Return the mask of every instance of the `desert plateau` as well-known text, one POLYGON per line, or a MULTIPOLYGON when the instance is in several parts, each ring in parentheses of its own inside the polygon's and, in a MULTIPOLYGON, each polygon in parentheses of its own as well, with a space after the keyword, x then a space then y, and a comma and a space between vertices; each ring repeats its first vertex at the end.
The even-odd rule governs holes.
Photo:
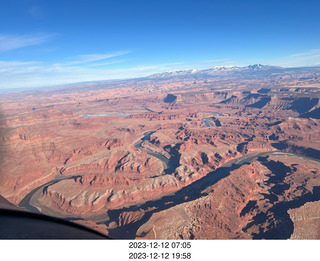
POLYGON ((1 112, 1 154, 0 195, 11 203, 11 207, 64 219, 95 229, 114 239, 320 239, 320 67, 286 68, 256 64, 244 67, 230 66, 218 66, 205 70, 184 70, 155 74, 148 77, 114 81, 87 82, 34 90, 2 92, 0 100, 1 112))

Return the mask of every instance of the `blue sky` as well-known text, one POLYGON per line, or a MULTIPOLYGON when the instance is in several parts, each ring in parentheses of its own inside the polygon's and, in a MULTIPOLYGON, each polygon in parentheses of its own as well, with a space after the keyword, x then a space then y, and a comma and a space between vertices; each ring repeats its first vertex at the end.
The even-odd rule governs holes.
POLYGON ((320 65, 320 1, 316 0, 287 1, 283 0, 207 0, 43 0, 12 0, 0 2, 0 88, 28 88, 98 80, 119 79, 146 76, 158 72, 191 68, 205 69, 213 66, 234 64, 240 66, 258 63, 288 67, 320 65))

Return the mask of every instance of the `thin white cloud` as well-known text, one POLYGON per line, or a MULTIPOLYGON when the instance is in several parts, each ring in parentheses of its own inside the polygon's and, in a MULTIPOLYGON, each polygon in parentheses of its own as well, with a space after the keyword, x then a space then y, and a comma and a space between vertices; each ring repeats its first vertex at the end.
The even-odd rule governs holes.
POLYGON ((34 35, 25 35, 21 36, 15 35, 2 35, 4 34, 0 35, 0 52, 3 52, 12 50, 24 47, 42 44, 43 43, 47 41, 52 35, 48 34, 34 35))
POLYGON ((125 55, 130 53, 133 51, 119 51, 119 52, 100 54, 91 54, 79 55, 74 57, 70 57, 68 58, 74 60, 67 63, 70 65, 77 64, 80 64, 92 62, 104 60, 116 57, 125 55))
POLYGON ((314 50, 310 50, 306 52, 294 54, 293 54, 288 57, 309 57, 315 55, 319 55, 320 53, 320 49, 312 49, 314 50))
POLYGON ((123 62, 118 60, 106 60, 112 57, 123 55, 128 52, 117 52, 112 54, 101 54, 81 55, 73 57, 74 61, 51 64, 40 62, 0 61, 0 88, 21 88, 40 87, 66 84, 89 81, 93 81, 117 79, 124 79, 148 76, 152 74, 159 73, 167 71, 180 70, 191 68, 205 69, 218 64, 227 64, 231 60, 221 60, 201 61, 197 63, 187 63, 181 62, 146 65, 117 68, 110 66, 112 63, 123 62))
POLYGON ((19 75, 27 73, 35 72, 40 68, 42 64, 39 62, 29 62, 11 61, 0 61, 0 77, 7 75, 10 77, 10 75, 19 75))
POLYGON ((136 66, 116 69, 100 67, 93 67, 85 65, 63 63, 49 64, 38 62, 1 61, 0 62, 0 88, 24 88, 48 86, 65 84, 88 81, 94 81, 116 79, 124 79, 147 76, 152 74, 169 70, 181 69, 183 63, 160 64, 156 65, 136 66))
POLYGON ((90 63, 85 66, 89 67, 101 67, 109 65, 122 63, 126 61, 125 59, 120 59, 122 60, 108 61, 102 62, 90 63))
POLYGON ((320 49, 315 49, 304 52, 293 54, 278 60, 271 62, 275 65, 277 65, 285 67, 299 67, 316 66, 320 65, 320 49))

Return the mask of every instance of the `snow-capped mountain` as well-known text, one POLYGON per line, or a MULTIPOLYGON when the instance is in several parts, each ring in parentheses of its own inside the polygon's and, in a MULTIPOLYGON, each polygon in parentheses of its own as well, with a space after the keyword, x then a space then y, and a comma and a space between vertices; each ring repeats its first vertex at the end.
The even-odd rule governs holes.
POLYGON ((241 67, 238 67, 234 65, 227 65, 225 66, 215 66, 212 68, 211 69, 211 70, 218 71, 228 71, 237 70, 241 67))
POLYGON ((280 67, 264 65, 260 64, 256 64, 247 66, 243 67, 239 67, 234 65, 219 66, 215 66, 209 69, 202 70, 198 69, 191 69, 172 71, 161 73, 154 74, 148 77, 149 78, 168 78, 186 76, 186 77, 201 76, 223 75, 237 73, 247 73, 268 72, 272 73, 273 72, 279 72, 283 70, 285 68, 280 67))
POLYGON ((196 69, 187 69, 185 70, 168 71, 168 72, 154 74, 149 76, 148 78, 167 78, 177 76, 183 76, 195 74, 200 72, 202 70, 196 69))

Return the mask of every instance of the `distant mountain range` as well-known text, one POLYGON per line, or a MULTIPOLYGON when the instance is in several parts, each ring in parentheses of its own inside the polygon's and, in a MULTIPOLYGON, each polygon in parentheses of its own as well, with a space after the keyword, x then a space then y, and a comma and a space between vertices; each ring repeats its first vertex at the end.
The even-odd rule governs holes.
POLYGON ((281 73, 295 73, 299 72, 304 73, 313 71, 318 72, 320 71, 320 67, 312 67, 290 68, 286 68, 277 66, 273 66, 258 64, 246 66, 244 67, 240 67, 232 65, 222 66, 214 66, 213 68, 201 70, 197 69, 192 69, 172 71, 161 73, 154 74, 147 77, 147 78, 152 79, 161 79, 177 77, 195 77, 226 76, 226 75, 230 76, 234 75, 235 76, 243 75, 244 76, 253 76, 255 75, 264 76, 281 73))
MULTIPOLYGON (((211 68, 202 70, 198 69, 190 69, 171 71, 153 74, 149 76, 137 78, 119 79, 94 81, 80 82, 55 86, 46 87, 45 91, 52 91, 59 90, 60 93, 64 90, 70 90, 74 88, 79 89, 79 86, 90 89, 103 88, 113 88, 115 84, 119 86, 138 83, 136 82, 148 80, 150 81, 165 80, 181 80, 185 79, 190 80, 201 80, 205 81, 211 78, 220 81, 230 81, 239 82, 239 80, 263 80, 267 79, 270 81, 286 79, 306 80, 311 84, 318 83, 320 78, 320 66, 314 67, 303 67, 289 68, 258 64, 254 64, 242 67, 232 65, 220 66, 215 66, 211 68)), ((19 89, 0 89, 1 94, 13 92, 18 92, 26 90, 24 87, 19 89)), ((43 87, 39 87, 30 89, 28 90, 44 90, 43 87)))

